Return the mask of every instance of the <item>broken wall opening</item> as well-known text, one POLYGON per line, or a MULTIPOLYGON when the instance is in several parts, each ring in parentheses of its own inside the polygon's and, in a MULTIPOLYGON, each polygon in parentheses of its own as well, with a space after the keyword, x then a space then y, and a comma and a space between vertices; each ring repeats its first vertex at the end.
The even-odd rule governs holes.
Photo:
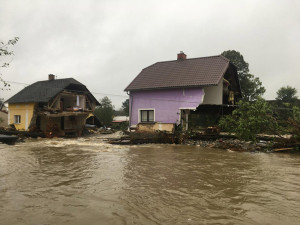
POLYGON ((242 98, 241 93, 240 86, 237 73, 233 66, 230 64, 224 76, 223 83, 223 104, 226 105, 234 105, 242 98))
POLYGON ((181 125, 183 130, 188 130, 189 128, 189 119, 190 111, 192 110, 188 109, 180 109, 180 125, 181 125))
POLYGON ((79 95, 65 94, 61 94, 60 101, 60 108, 64 111, 73 111, 74 109, 81 110, 79 109, 85 110, 86 101, 85 96, 79 95))
POLYGON ((69 116, 67 117, 62 117, 63 119, 63 129, 68 130, 73 130, 77 129, 77 121, 75 116, 69 116))
POLYGON ((231 105, 199 105, 195 111, 191 111, 189 117, 189 130, 197 131, 196 130, 202 131, 206 129, 208 127, 213 127, 218 126, 219 121, 222 116, 232 114, 232 111, 237 108, 237 106, 231 105))

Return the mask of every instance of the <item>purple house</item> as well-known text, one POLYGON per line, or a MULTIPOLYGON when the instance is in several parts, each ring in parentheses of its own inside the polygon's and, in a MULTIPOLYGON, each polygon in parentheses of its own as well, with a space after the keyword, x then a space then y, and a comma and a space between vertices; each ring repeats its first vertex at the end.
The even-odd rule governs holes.
POLYGON ((161 127, 165 124, 181 124, 188 129, 188 115, 192 112, 199 110, 199 106, 214 106, 235 105, 236 99, 241 97, 241 93, 236 68, 229 60, 221 55, 215 56, 187 59, 185 54, 182 52, 177 55, 177 60, 158 62, 143 69, 133 81, 128 86, 125 90, 129 93, 130 99, 130 127, 135 127, 139 124, 158 124, 157 128, 161 127))

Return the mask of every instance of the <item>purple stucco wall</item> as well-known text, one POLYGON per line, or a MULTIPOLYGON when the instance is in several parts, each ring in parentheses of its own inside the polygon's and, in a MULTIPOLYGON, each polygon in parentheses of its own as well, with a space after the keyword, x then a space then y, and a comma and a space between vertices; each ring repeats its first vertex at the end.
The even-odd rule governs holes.
POLYGON ((131 126, 138 124, 139 112, 140 109, 155 109, 155 122, 168 123, 180 123, 179 118, 180 109, 194 109, 203 102, 204 93, 203 89, 199 88, 186 88, 184 89, 172 89, 160 90, 142 91, 130 92, 130 103, 131 111, 130 120, 131 126))

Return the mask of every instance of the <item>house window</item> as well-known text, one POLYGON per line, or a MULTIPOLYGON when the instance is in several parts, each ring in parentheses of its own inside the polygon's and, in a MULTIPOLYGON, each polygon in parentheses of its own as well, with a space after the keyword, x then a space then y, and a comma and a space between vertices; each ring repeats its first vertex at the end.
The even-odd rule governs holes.
POLYGON ((14 124, 20 124, 21 122, 21 116, 19 115, 14 115, 14 124))
POLYGON ((140 110, 140 114, 141 122, 154 122, 154 110, 140 110))

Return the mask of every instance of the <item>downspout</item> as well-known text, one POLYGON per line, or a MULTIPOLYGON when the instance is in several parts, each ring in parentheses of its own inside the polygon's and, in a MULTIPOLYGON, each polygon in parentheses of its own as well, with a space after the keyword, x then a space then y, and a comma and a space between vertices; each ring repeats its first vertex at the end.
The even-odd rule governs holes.
POLYGON ((130 130, 131 124, 131 119, 132 105, 132 94, 131 96, 130 92, 127 91, 127 95, 129 95, 129 132, 131 132, 131 128, 130 130))

